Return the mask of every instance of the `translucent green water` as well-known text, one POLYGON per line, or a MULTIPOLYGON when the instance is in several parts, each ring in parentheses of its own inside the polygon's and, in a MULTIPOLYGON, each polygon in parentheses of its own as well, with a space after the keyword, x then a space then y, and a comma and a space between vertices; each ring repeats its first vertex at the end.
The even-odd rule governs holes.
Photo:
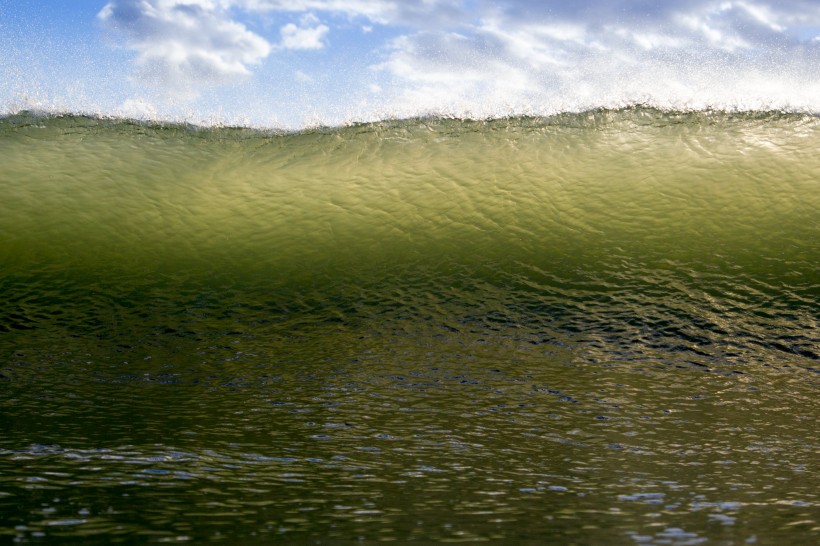
POLYGON ((675 113, 629 109, 538 119, 471 121, 430 119, 283 134, 149 125, 74 117, 44 118, 23 114, 0 120, 0 538, 26 543, 93 544, 182 541, 250 544, 395 540, 578 544, 810 543, 819 540, 817 454, 820 270, 820 120, 775 114, 675 113))

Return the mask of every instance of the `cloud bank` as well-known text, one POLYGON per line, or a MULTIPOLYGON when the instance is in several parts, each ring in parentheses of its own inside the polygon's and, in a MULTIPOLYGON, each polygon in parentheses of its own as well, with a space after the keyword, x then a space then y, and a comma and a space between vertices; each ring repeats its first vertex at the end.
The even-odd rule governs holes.
POLYGON ((537 113, 642 103, 679 108, 735 107, 748 109, 775 107, 817 108, 820 89, 820 50, 815 37, 820 33, 820 3, 798 1, 771 3, 744 0, 730 1, 697 0, 657 3, 635 1, 541 2, 521 1, 482 4, 477 21, 451 30, 409 32, 391 41, 389 58, 375 67, 405 81, 400 99, 419 108, 434 111, 448 104, 465 104, 465 113, 488 114, 532 110, 537 113))
POLYGON ((367 107, 406 116, 427 112, 484 115, 511 113, 539 113, 641 102, 673 107, 798 108, 820 111, 820 4, 814 0, 682 0, 674 2, 647 2, 643 0, 592 0, 581 2, 530 0, 110 0, 98 15, 103 27, 120 37, 125 47, 135 52, 135 73, 153 85, 193 96, 210 86, 229 86, 266 70, 274 58, 290 52, 306 55, 288 73, 315 74, 312 58, 321 50, 325 60, 339 58, 336 69, 346 82, 347 111, 367 118, 367 107), (351 39, 351 29, 359 29, 358 37, 351 39))

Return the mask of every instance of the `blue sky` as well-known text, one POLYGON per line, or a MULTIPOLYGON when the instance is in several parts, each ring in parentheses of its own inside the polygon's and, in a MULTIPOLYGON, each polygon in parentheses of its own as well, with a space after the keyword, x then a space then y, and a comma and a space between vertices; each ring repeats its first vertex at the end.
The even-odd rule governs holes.
POLYGON ((28 108, 179 120, 293 127, 434 113, 480 117, 513 114, 542 114, 645 102, 668 108, 776 108, 820 112, 820 3, 816 0, 591 0, 587 1, 521 0, 0 0, 0 112, 28 108))

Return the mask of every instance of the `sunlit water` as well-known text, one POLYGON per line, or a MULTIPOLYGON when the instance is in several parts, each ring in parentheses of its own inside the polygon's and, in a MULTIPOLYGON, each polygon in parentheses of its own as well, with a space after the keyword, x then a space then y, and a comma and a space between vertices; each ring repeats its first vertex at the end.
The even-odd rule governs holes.
POLYGON ((397 540, 578 544, 806 544, 818 541, 817 406, 820 287, 820 123, 816 117, 777 114, 673 113, 630 109, 537 119, 519 118, 486 122, 426 119, 280 134, 20 114, 0 122, 0 541, 87 544, 205 541, 248 544, 397 540))

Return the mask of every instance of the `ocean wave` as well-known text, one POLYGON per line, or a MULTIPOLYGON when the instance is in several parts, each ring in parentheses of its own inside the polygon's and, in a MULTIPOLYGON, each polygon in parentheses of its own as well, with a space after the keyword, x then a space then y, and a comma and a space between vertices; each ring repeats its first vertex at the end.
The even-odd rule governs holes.
POLYGON ((783 112, 666 111, 634 107, 553 116, 470 120, 430 117, 286 132, 155 123, 111 118, 23 113, 0 120, 0 144, 3 148, 0 262, 5 293, 20 304, 2 321, 6 332, 75 329, 103 337, 112 335, 106 313, 140 330, 141 301, 147 301, 174 335, 210 329, 250 332, 273 337, 324 328, 388 328, 408 332, 430 329, 460 336, 469 344, 484 336, 512 336, 522 342, 582 343, 594 358, 680 357, 712 367, 717 360, 816 359, 814 324, 817 319, 816 264, 820 258, 817 179, 820 118, 783 112))
POLYGON ((406 117, 386 117, 365 121, 350 120, 337 124, 318 123, 300 128, 293 128, 235 123, 217 119, 205 120, 170 118, 134 117, 43 108, 4 113, 0 118, 0 128, 18 128, 33 125, 60 127, 118 126, 122 128, 132 126, 150 129, 173 129, 202 132, 207 130, 233 132, 236 136, 297 134, 341 130, 348 128, 371 128, 375 130, 425 124, 433 126, 456 123, 466 124, 477 123, 526 127, 561 126, 593 127, 628 119, 638 122, 653 124, 681 123, 700 124, 712 124, 726 122, 776 122, 811 123, 820 117, 820 113, 810 109, 753 109, 731 108, 661 108, 648 104, 636 103, 614 108, 596 108, 578 111, 561 111, 545 115, 523 114, 493 114, 482 116, 446 113, 428 113, 406 117))

